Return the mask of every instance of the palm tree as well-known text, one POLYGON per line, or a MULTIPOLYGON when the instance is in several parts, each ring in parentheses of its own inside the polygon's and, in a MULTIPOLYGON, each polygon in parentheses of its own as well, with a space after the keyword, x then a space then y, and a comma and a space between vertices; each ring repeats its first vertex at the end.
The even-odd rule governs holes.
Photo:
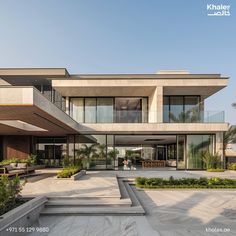
POLYGON ((106 145, 104 144, 100 144, 99 146, 99 144, 96 146, 98 150, 97 149, 98 153, 98 157, 102 159, 105 159, 106 155, 106 145))
POLYGON ((236 126, 230 126, 229 130, 224 133, 223 144, 223 156, 225 160, 225 152, 228 144, 236 143, 236 126))
POLYGON ((96 154, 96 150, 97 150, 96 148, 97 144, 93 144, 89 146, 86 144, 84 144, 82 148, 78 149, 76 152, 78 157, 82 158, 82 163, 85 163, 82 165, 85 165, 86 163, 87 169, 88 169, 90 165, 90 158, 93 158, 96 154))
POLYGON ((88 158, 88 159, 93 157, 96 152, 97 148, 96 150, 96 145, 98 144, 93 144, 89 146, 86 144, 84 144, 83 147, 77 150, 77 154, 78 156, 82 156, 84 158, 88 158))

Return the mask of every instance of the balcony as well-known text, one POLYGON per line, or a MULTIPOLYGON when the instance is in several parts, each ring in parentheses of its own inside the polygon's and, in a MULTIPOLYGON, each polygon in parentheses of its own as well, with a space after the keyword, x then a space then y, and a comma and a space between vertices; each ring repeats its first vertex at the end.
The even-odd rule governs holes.
POLYGON ((79 123, 97 124, 106 123, 224 123, 225 121, 224 111, 202 111, 198 112, 194 111, 190 111, 183 113, 184 112, 179 113, 175 113, 176 115, 172 113, 168 113, 168 115, 155 111, 151 111, 147 112, 135 110, 120 110, 118 111, 113 111, 100 113, 96 112, 83 111, 79 114, 72 116, 79 123))

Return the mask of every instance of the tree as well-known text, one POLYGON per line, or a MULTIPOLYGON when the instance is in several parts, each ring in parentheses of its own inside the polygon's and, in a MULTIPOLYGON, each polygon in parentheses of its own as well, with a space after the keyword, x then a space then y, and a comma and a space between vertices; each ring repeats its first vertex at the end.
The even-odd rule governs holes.
POLYGON ((99 144, 96 146, 98 150, 97 149, 98 153, 98 157, 102 159, 105 159, 106 155, 106 145, 104 144, 99 144))
POLYGON ((236 103, 233 103, 232 105, 235 109, 236 107, 236 103))
POLYGON ((236 143, 236 126, 230 126, 229 130, 225 132, 223 140, 223 155, 225 158, 225 152, 228 144, 235 143, 236 143))
POLYGON ((88 158, 88 159, 93 157, 95 154, 97 149, 96 148, 97 144, 93 144, 89 146, 85 144, 84 143, 83 147, 78 150, 77 151, 77 155, 80 157, 84 158, 88 158))

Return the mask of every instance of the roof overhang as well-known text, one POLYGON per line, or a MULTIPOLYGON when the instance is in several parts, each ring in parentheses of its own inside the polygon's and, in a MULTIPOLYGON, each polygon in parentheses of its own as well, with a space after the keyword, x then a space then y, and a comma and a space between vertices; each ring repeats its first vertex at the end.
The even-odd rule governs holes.
POLYGON ((52 78, 56 78, 60 79, 61 78, 65 78, 69 77, 69 75, 68 71, 64 68, 4 68, 0 69, 0 78, 12 85, 21 86, 25 86, 43 84, 50 84, 52 78))
POLYGON ((78 133, 79 129, 79 124, 75 121, 68 115, 64 112, 58 108, 46 98, 42 94, 32 87, 17 87, 13 86, 9 87, 3 86, 5 87, 0 87, 0 135, 20 135, 18 134, 27 135, 59 135, 64 135, 69 134, 78 133))

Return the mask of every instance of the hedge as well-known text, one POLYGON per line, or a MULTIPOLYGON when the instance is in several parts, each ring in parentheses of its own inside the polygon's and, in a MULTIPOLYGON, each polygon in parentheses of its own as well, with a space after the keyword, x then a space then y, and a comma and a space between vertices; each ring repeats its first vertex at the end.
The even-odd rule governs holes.
POLYGON ((81 170, 81 168, 76 166, 69 166, 71 167, 66 167, 61 170, 61 171, 57 173, 57 177, 60 178, 69 178, 73 175, 77 173, 81 170))
POLYGON ((144 188, 236 188, 236 180, 219 178, 202 178, 196 179, 198 178, 183 178, 175 179, 171 176, 169 179, 157 178, 152 178, 138 177, 135 179, 135 183, 137 187, 144 188))

